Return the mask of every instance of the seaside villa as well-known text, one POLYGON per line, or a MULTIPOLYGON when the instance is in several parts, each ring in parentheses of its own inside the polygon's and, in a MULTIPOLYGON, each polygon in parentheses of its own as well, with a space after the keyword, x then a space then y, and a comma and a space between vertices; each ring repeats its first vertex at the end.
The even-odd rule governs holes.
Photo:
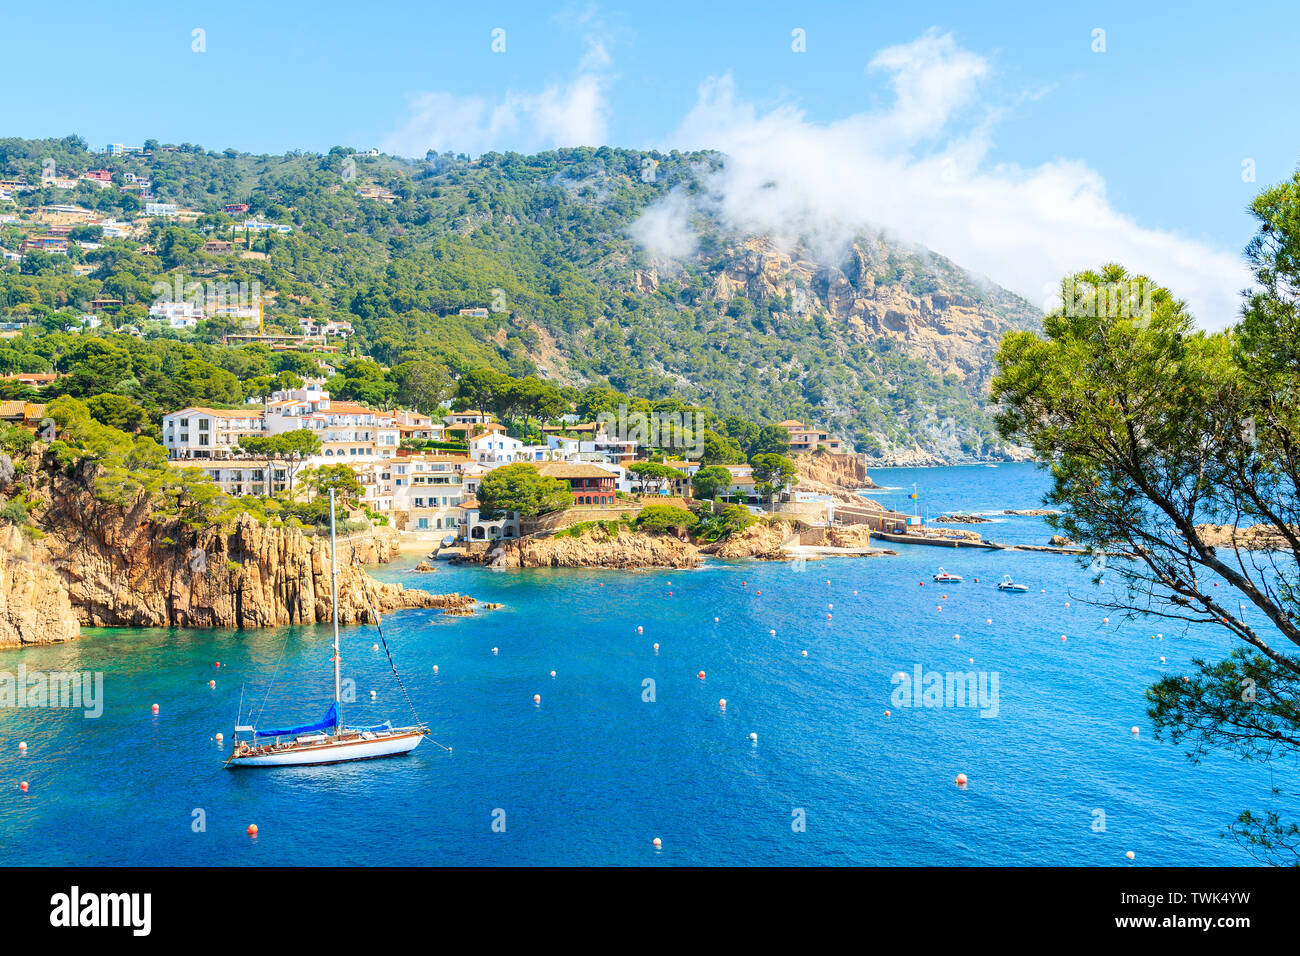
POLYGON ((787 420, 779 423, 779 427, 786 429, 789 433, 790 452, 795 453, 812 452, 823 446, 829 452, 838 453, 842 451, 842 443, 840 439, 831 435, 826 431, 808 426, 796 420, 787 420))
POLYGON ((575 506, 589 505, 612 506, 616 500, 616 475, 609 470, 587 462, 535 462, 541 476, 559 479, 568 483, 575 506))

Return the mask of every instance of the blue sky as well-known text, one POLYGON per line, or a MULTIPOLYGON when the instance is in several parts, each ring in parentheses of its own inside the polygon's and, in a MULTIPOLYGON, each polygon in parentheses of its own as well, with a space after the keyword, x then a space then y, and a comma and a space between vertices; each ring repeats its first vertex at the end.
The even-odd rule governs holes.
MULTIPOLYGON (((466 151, 607 143, 624 146, 749 148, 753 175, 804 175, 818 183, 793 187, 786 209, 771 212, 794 227, 838 206, 817 189, 834 176, 874 180, 848 210, 884 223, 1033 297, 1041 280, 1070 259, 1070 245, 1026 274, 997 266, 996 255, 1015 255, 1011 231, 1026 227, 1036 246, 1050 240, 1051 227, 1102 230, 1076 246, 1095 256, 1110 235, 1139 228, 1141 240, 1119 242, 1116 252, 1180 275, 1207 272, 1224 282, 1254 228, 1244 208, 1258 188, 1289 175, 1300 161, 1296 57, 1300 49, 1300 15, 1295 4, 974 4, 579 3, 539 11, 533 4, 355 3, 88 4, 72 1, 58 11, 27 3, 8 10, 3 45, 9 89, 0 108, 0 135, 82 135, 96 148, 109 141, 136 144, 148 138, 262 152, 372 145, 418 155, 426 148, 466 151), (929 202, 923 176, 939 169, 954 195, 954 223, 944 224, 944 202, 929 202), (1105 221, 1100 227, 1085 213, 1058 214, 1070 192, 1082 189, 1105 221), (1025 224, 1017 211, 1050 180, 1056 198, 1025 224), (763 135, 789 149, 775 171, 764 169, 763 135), (826 151, 872 155, 872 162, 823 165, 826 151), (505 53, 492 52, 493 29, 505 30, 505 53), (793 30, 804 30, 806 53, 792 51, 793 30), (192 50, 194 29, 202 29, 205 53, 192 50), (982 253, 989 231, 1009 233, 982 253), (1253 160, 1256 182, 1242 181, 1246 160, 1253 160), (1095 52, 1097 28, 1105 31, 1105 52, 1095 52)), ((1208 313, 1231 307, 1189 287, 1186 295, 1208 313)), ((747 199, 741 182, 726 184, 733 206, 747 199)))

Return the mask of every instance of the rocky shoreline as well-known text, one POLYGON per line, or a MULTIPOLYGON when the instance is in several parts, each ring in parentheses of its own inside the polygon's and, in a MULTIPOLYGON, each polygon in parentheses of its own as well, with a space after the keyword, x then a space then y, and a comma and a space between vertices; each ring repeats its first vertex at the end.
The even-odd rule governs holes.
MULTIPOLYGON (((1228 525, 1202 524, 1196 526, 1196 530, 1207 545, 1217 548, 1231 548, 1242 551, 1251 551, 1290 550, 1291 546, 1282 533, 1274 525, 1260 524, 1243 527, 1235 527, 1228 525)), ((1299 533, 1300 529, 1292 529, 1299 533)))
MULTIPOLYGON (((105 504, 88 491, 87 472, 77 476, 58 475, 48 486, 37 533, 30 535, 11 525, 0 536, 0 648, 65 641, 78 637, 82 626, 115 627, 244 628, 327 622, 332 616, 329 540, 288 527, 265 527, 243 514, 229 527, 188 528, 181 520, 157 518, 143 494, 126 507, 105 504)), ((341 537, 338 547, 338 617, 342 624, 371 623, 384 613, 411 607, 467 613, 479 605, 470 595, 432 593, 373 580, 363 566, 389 562, 395 552, 392 534, 380 528, 341 537)))
POLYGON ((1031 462, 1035 460, 1030 449, 1013 448, 1001 455, 978 457, 948 457, 919 449, 886 451, 879 455, 863 455, 867 468, 896 467, 947 467, 967 465, 993 465, 1031 462))

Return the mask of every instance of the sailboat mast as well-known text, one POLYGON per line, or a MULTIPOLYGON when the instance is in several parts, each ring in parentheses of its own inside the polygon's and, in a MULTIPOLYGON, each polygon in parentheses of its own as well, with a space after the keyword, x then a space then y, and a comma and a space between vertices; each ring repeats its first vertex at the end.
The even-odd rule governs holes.
POLYGON ((330 524, 332 605, 334 681, 334 699, 338 714, 336 729, 342 725, 341 712, 341 665, 339 641, 338 584, 338 573, 336 561, 335 488, 329 488, 330 504, 330 524))

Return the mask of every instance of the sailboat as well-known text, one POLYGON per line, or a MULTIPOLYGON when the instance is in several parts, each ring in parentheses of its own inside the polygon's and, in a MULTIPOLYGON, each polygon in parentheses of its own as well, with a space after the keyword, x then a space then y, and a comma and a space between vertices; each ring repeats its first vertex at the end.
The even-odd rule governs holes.
POLYGON ((228 768, 316 765, 400 755, 412 752, 429 732, 423 724, 395 728, 390 721, 378 726, 350 727, 343 723, 341 707, 341 662, 339 642, 338 597, 338 571, 336 561, 335 490, 330 488, 330 521, 332 602, 334 699, 323 718, 313 723, 281 728, 260 729, 252 725, 236 724, 232 741, 232 753, 224 765, 228 768))

